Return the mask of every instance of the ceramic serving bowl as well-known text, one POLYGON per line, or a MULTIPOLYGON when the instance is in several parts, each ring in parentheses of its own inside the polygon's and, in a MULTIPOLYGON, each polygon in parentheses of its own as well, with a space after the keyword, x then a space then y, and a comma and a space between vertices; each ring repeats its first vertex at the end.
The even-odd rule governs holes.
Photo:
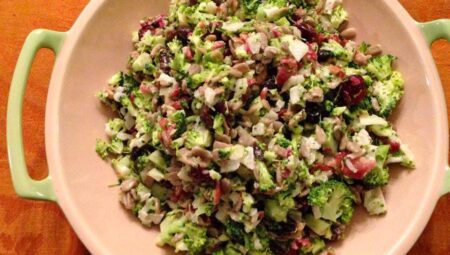
MULTIPOLYGON (((118 202, 117 189, 107 187, 116 182, 116 177, 109 164, 101 160, 94 151, 96 139, 104 136, 104 126, 108 113, 93 95, 106 84, 109 77, 119 69, 125 69, 125 62, 131 47, 130 37, 132 31, 138 29, 138 21, 143 17, 167 12, 169 0, 98 0, 91 1, 69 32, 57 32, 42 30, 33 31, 26 41, 18 61, 9 96, 7 122, 7 138, 11 173, 16 191, 20 197, 53 201, 59 204, 78 235, 92 253, 101 255, 146 254, 156 255, 169 253, 155 245, 157 229, 147 230, 133 220, 118 202), (49 176, 41 181, 32 180, 27 173, 23 149, 21 116, 23 96, 32 62, 37 51, 42 48, 52 49, 57 56, 48 94, 46 117, 46 148, 49 167, 49 176)), ((392 119, 401 137, 410 147, 416 156, 417 169, 413 171, 394 169, 391 183, 386 189, 386 197, 389 210, 387 215, 375 218, 358 211, 344 242, 336 244, 337 254, 391 255, 407 253, 425 227, 439 197, 450 190, 450 175, 447 169, 448 127, 444 97, 437 71, 428 47, 430 43, 439 38, 450 38, 450 20, 435 21, 424 24, 416 23, 396 0, 377 0, 373 1, 344 1, 350 15, 350 24, 359 30, 357 39, 382 44, 385 52, 398 56, 397 67, 403 74, 406 80, 406 93, 392 119)))

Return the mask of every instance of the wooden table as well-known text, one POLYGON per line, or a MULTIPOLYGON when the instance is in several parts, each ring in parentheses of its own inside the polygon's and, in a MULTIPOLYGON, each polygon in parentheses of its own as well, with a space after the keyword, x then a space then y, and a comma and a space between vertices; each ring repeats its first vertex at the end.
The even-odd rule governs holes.
MULTIPOLYGON (((5 123, 7 96, 12 75, 21 47, 28 33, 35 28, 45 28, 62 31, 69 29, 88 1, 84 0, 0 0, 0 85, 0 224, 0 255, 21 254, 90 254, 79 240, 65 218, 59 207, 53 203, 29 201, 18 198, 13 190, 10 178, 5 137, 5 123)), ((39 52, 32 70, 25 101, 24 110, 24 126, 25 148, 28 166, 32 177, 39 178, 46 176, 47 166, 44 144, 44 117, 47 88, 53 62, 53 57, 50 51, 44 50, 39 52)), ((450 254, 450 195, 440 199, 429 224, 409 255, 439 255, 450 254)), ((450 18, 450 0, 400 0, 411 15, 419 21, 424 21, 440 18, 450 18)), ((440 41, 433 46, 433 53, 439 70, 446 94, 447 104, 450 105, 450 44, 440 41)))

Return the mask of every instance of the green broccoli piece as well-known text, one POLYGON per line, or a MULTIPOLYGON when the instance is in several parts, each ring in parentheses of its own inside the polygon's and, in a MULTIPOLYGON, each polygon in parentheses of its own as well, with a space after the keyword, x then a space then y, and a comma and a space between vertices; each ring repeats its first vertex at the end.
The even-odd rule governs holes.
POLYGON ((117 118, 113 118, 115 119, 110 119, 107 124, 107 128, 109 132, 111 135, 115 135, 123 129, 125 125, 125 121, 123 119, 117 118))
POLYGON ((242 0, 241 3, 241 5, 244 9, 246 14, 249 15, 254 15, 258 9, 258 8, 261 3, 261 1, 259 0, 242 0))
POLYGON ((288 148, 291 144, 291 141, 287 139, 282 135, 281 134, 277 134, 276 139, 276 144, 277 144, 284 148, 288 148))
POLYGON ((164 170, 167 168, 167 164, 165 160, 162 152, 158 150, 153 151, 148 157, 151 162, 159 169, 164 170))
POLYGON ((198 254, 202 254, 202 252, 205 248, 207 244, 208 239, 206 229, 196 225, 194 223, 190 222, 185 225, 185 227, 183 241, 186 245, 187 246, 188 254, 196 255, 198 254))
POLYGON ((378 114, 384 117, 388 117, 397 105, 404 93, 404 81, 401 74, 398 72, 394 71, 391 76, 390 79, 383 82, 377 82, 373 84, 373 94, 376 98, 380 106, 380 110, 378 114))
POLYGON ((382 186, 387 184, 389 180, 389 169, 384 166, 388 156, 390 148, 390 146, 386 145, 379 145, 375 153, 376 163, 377 161, 377 166, 372 170, 364 177, 363 181, 366 185, 373 186, 382 186))
POLYGON ((370 215, 378 215, 383 214, 387 212, 387 208, 383 193, 380 187, 378 187, 364 192, 364 207, 366 208, 370 215))
POLYGON ((113 153, 118 155, 122 153, 124 150, 124 146, 123 141, 117 138, 114 138, 111 142, 111 143, 108 148, 108 152, 113 153))
POLYGON ((123 72, 118 72, 115 74, 109 79, 108 84, 113 86, 117 86, 123 83, 123 72))
POLYGON ((386 80, 392 73, 392 66, 393 62, 396 58, 394 56, 390 55, 381 55, 383 56, 379 56, 371 58, 366 68, 368 72, 379 80, 382 81, 386 80))
POLYGON ((160 184, 155 182, 155 183, 152 184, 151 188, 151 192, 152 196, 153 196, 161 200, 161 201, 165 201, 167 198, 169 194, 169 189, 165 187, 160 184))
POLYGON ((224 127, 225 119, 223 115, 222 114, 218 114, 214 116, 213 129, 214 129, 216 133, 221 134, 225 133, 224 132, 224 127))
POLYGON ((108 152, 109 144, 106 142, 100 139, 98 139, 96 143, 96 145, 95 149, 98 155, 103 159, 104 159, 108 156, 108 152))
POLYGON ((260 161, 256 161, 256 167, 258 170, 258 178, 259 190, 263 192, 266 192, 275 188, 275 184, 270 173, 268 169, 264 163, 260 161))
POLYGON ((289 10, 290 9, 286 8, 288 4, 286 0, 270 0, 265 2, 260 5, 257 11, 256 18, 259 20, 273 21, 277 20, 281 18, 285 15, 288 14, 289 10))
POLYGON ((163 220, 160 225, 160 232, 157 244, 161 246, 166 244, 175 247, 175 252, 182 251, 186 251, 190 254, 202 254, 202 253, 206 247, 208 238, 207 236, 206 229, 196 225, 192 222, 188 222, 186 217, 182 210, 175 210, 168 213, 163 220), (178 234, 180 234, 184 237, 182 239, 175 242, 173 242, 173 237, 178 234))
POLYGON ((325 220, 315 218, 312 214, 308 214, 304 216, 304 218, 306 225, 307 226, 315 233, 320 236, 322 236, 329 239, 332 237, 331 227, 331 223, 330 223, 325 220))
POLYGON ((246 235, 243 224, 232 220, 228 220, 225 225, 226 231, 226 233, 231 240, 238 243, 243 243, 244 240, 246 235))
POLYGON ((266 200, 265 207, 265 211, 264 209, 265 215, 266 215, 272 219, 277 222, 285 222, 287 221, 287 217, 289 210, 293 209, 295 206, 295 202, 292 195, 290 191, 286 191, 277 194, 274 199, 272 199, 266 200))
POLYGON ((395 130, 390 126, 383 126, 376 125, 368 127, 371 131, 375 134, 380 137, 386 137, 391 141, 395 141, 401 144, 399 151, 388 155, 387 162, 389 164, 395 163, 399 163, 403 166, 409 168, 415 168, 414 156, 407 146, 401 143, 395 130))
POLYGON ((352 51, 345 48, 335 40, 329 40, 329 42, 323 44, 321 48, 322 50, 326 50, 332 52, 334 56, 340 60, 347 62, 348 62, 352 61, 353 57, 353 53, 352 51))
POLYGON ((212 138, 211 134, 209 130, 202 126, 199 126, 187 132, 187 134, 186 143, 185 141, 185 146, 190 149, 196 146, 205 147, 209 147, 212 143, 212 138))
POLYGON ((334 124, 333 119, 329 118, 325 118, 320 122, 320 126, 324 129, 326 136, 326 140, 324 144, 322 145, 323 149, 328 150, 333 154, 337 153, 338 147, 338 143, 334 137, 334 124))
POLYGON ((345 22, 348 18, 348 14, 347 12, 342 5, 340 5, 335 7, 331 15, 330 20, 331 25, 334 29, 338 29, 344 21, 345 22))
POLYGON ((320 210, 321 218, 335 222, 348 223, 351 219, 353 215, 354 207, 354 195, 345 183, 334 180, 329 180, 331 181, 322 182, 319 186, 313 187, 307 197, 309 205, 313 206, 317 206, 320 210))
POLYGON ((242 255, 242 253, 240 249, 239 249, 237 245, 231 243, 227 243, 227 245, 223 248, 218 251, 214 252, 213 255, 242 255))
POLYGON ((319 254, 325 250, 326 248, 325 241, 319 238, 313 238, 310 240, 311 244, 312 245, 301 247, 301 254, 310 254, 314 255, 319 254))
POLYGON ((174 113, 170 116, 170 120, 176 124, 176 131, 175 136, 179 136, 186 131, 187 127, 186 120, 186 114, 184 110, 180 110, 174 113))

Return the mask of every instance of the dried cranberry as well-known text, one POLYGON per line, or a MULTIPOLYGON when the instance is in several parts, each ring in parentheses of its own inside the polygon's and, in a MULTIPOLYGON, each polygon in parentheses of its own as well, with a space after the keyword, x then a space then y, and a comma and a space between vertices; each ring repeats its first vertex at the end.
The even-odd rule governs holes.
POLYGON ((306 121, 309 123, 314 124, 319 123, 323 116, 324 117, 326 114, 326 110, 324 105, 319 103, 307 102, 306 105, 305 110, 307 114, 306 121))
POLYGON ((307 40, 309 42, 316 42, 318 39, 318 34, 314 27, 309 24, 305 23, 301 23, 296 25, 299 30, 301 31, 302 37, 303 38, 307 40))
POLYGON ((160 68, 164 73, 169 74, 171 70, 170 64, 172 60, 172 56, 170 52, 167 50, 163 50, 160 54, 159 58, 160 62, 160 68))
POLYGON ((193 178, 194 180, 194 182, 201 184, 201 183, 210 184, 214 184, 214 181, 213 181, 208 173, 203 173, 204 169, 200 168, 195 168, 190 171, 189 176, 193 178))
POLYGON ((218 102, 214 107, 217 112, 224 114, 226 113, 226 107, 224 103, 222 102, 218 102))
POLYGON ((177 29, 175 34, 178 39, 185 45, 188 43, 188 38, 192 32, 191 28, 181 27, 177 29))
POLYGON ((165 16, 161 15, 154 18, 150 18, 143 22, 141 22, 141 28, 138 33, 139 34, 139 38, 142 38, 144 34, 148 31, 152 31, 157 28, 162 28, 166 26, 166 23, 165 16))
POLYGON ((347 80, 340 84, 340 103, 347 106, 351 106, 359 104, 365 97, 367 93, 367 90, 365 82, 362 76, 358 75, 351 75, 353 76, 349 76, 347 80))
POLYGON ((278 71, 278 73, 276 79, 277 85, 281 87, 282 86, 284 85, 287 80, 289 80, 289 79, 294 73, 288 69, 283 67, 280 67, 278 71))
POLYGON ((256 159, 262 160, 263 158, 263 153, 261 149, 256 145, 254 146, 253 147, 254 151, 254 155, 256 159))
POLYGON ((272 77, 270 78, 265 81, 264 82, 262 85, 264 88, 273 89, 277 88, 276 82, 274 77, 272 77))
POLYGON ((213 126, 213 120, 211 111, 209 107, 205 105, 203 105, 202 109, 201 107, 200 117, 201 119, 204 123, 207 128, 212 128, 213 126))
POLYGON ((326 62, 326 61, 334 56, 332 52, 327 50, 319 50, 318 55, 318 61, 321 62, 326 62))

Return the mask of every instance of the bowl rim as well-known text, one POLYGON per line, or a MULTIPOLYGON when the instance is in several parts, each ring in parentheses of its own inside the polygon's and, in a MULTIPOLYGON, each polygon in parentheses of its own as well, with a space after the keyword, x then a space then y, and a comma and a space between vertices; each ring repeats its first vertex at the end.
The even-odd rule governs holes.
MULTIPOLYGON (((106 246, 102 244, 88 225, 80 216, 71 194, 63 184, 63 174, 59 170, 64 168, 59 152, 59 139, 60 133, 58 128, 60 99, 63 86, 61 86, 74 48, 80 39, 84 30, 95 15, 97 10, 103 7, 109 0, 90 1, 67 34, 65 42, 55 62, 55 67, 51 79, 49 87, 45 118, 45 144, 47 153, 49 172, 52 178, 59 204, 71 225, 88 250, 94 254, 110 254, 106 246)), ((423 67, 428 79, 428 87, 432 88, 430 92, 433 99, 433 107, 440 118, 436 118, 439 133, 436 134, 439 148, 444 148, 432 164, 429 183, 433 183, 436 185, 429 185, 422 190, 427 202, 420 205, 408 227, 390 250, 388 255, 395 255, 406 254, 417 240, 424 229, 430 217, 439 198, 443 183, 444 170, 447 164, 448 138, 448 124, 444 93, 436 66, 430 51, 422 33, 417 24, 398 1, 382 0, 393 16, 395 16, 408 33, 408 40, 412 41, 416 50, 424 65, 423 67)))

